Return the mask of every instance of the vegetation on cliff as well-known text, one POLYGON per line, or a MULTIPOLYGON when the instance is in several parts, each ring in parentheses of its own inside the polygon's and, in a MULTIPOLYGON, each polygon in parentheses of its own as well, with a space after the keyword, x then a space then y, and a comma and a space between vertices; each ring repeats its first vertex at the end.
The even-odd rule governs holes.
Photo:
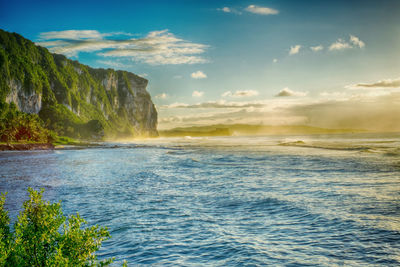
POLYGON ((56 135, 51 131, 45 128, 41 119, 35 114, 28 114, 17 110, 17 109, 14 103, 9 104, 2 102, 4 103, 0 103, 0 142, 9 143, 20 142, 51 143, 57 139, 56 135))
POLYGON ((0 112, 4 113, 5 103, 14 102, 19 110, 26 113, 37 113, 42 122, 37 121, 48 129, 62 135, 85 139, 101 139, 105 136, 111 137, 118 136, 156 135, 157 113, 149 95, 145 89, 147 85, 147 80, 129 72, 109 69, 94 69, 75 61, 67 59, 65 56, 51 53, 45 48, 38 46, 18 34, 0 30, 0 112))

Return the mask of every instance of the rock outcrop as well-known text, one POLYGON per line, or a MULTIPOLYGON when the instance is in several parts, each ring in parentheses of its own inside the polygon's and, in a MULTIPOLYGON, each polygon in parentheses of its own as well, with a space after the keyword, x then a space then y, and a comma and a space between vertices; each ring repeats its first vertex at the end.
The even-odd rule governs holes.
POLYGON ((148 80, 126 71, 118 71, 111 69, 95 69, 57 54, 52 54, 45 48, 36 45, 32 42, 15 33, 10 33, 0 30, 0 102, 15 103, 20 110, 27 113, 38 113, 48 127, 64 135, 87 138, 101 138, 104 133, 106 137, 157 136, 157 112, 149 94, 146 90, 148 80))

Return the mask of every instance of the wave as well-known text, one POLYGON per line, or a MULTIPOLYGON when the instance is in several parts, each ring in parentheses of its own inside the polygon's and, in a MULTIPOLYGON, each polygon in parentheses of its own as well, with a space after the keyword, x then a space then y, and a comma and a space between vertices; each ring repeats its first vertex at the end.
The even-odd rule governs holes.
POLYGON ((393 141, 389 142, 370 142, 366 143, 344 142, 318 142, 313 141, 309 142, 302 140, 298 140, 294 141, 282 141, 278 142, 278 146, 300 147, 318 149, 332 150, 343 151, 350 151, 374 154, 382 154, 386 156, 400 156, 400 148, 398 143, 393 141))

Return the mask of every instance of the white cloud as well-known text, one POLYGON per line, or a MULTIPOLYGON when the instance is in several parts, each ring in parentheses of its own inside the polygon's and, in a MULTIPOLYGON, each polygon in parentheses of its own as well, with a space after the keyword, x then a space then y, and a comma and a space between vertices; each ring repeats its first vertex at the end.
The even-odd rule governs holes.
POLYGON ((227 97, 232 96, 232 92, 231 91, 227 91, 225 92, 220 96, 224 97, 227 97))
POLYGON ((186 108, 190 106, 189 104, 181 103, 175 102, 177 103, 172 103, 174 104, 160 106, 160 108, 186 108))
POLYGON ((362 41, 357 37, 353 35, 350 35, 350 42, 354 45, 359 47, 360 48, 361 48, 365 47, 365 43, 362 41))
POLYGON ((193 97, 202 97, 204 94, 204 92, 202 91, 193 91, 192 96, 193 97))
POLYGON ((359 83, 345 86, 346 89, 373 89, 392 88, 400 88, 400 78, 396 78, 398 79, 389 79, 381 80, 376 82, 370 83, 359 83))
POLYGON ((243 14, 239 11, 233 8, 229 7, 225 7, 221 8, 218 8, 216 9, 225 13, 231 13, 240 15, 243 14))
POLYGON ((349 97, 349 95, 345 92, 335 92, 337 91, 332 92, 328 92, 324 91, 319 94, 321 97, 331 99, 337 100, 341 100, 348 99, 349 97))
POLYGON ((66 40, 72 40, 93 39, 101 39, 105 37, 116 36, 134 36, 134 34, 123 32, 118 32, 100 33, 99 31, 95 30, 67 30, 63 31, 56 31, 44 32, 39 34, 39 40, 43 41, 44 40, 53 40, 57 39, 66 40))
MULTIPOLYGON (((97 64, 98 62, 99 64, 114 68, 118 69, 122 69, 125 68, 125 69, 129 67, 128 65, 115 61, 107 60, 97 60, 97 64)), ((143 77, 145 77, 142 75, 138 75, 143 77)))
POLYGON ((160 99, 165 99, 169 96, 165 93, 161 93, 161 94, 155 96, 155 98, 160 99))
POLYGON ((248 97, 257 96, 259 94, 258 91, 252 90, 238 90, 233 93, 231 91, 227 91, 222 94, 221 96, 224 97, 233 97, 237 98, 244 97, 248 97))
POLYGON ((282 89, 277 95, 274 96, 278 97, 282 97, 297 96, 306 96, 307 94, 307 92, 293 91, 286 87, 287 88, 282 89))
POLYGON ((209 61, 199 55, 204 53, 208 47, 207 45, 195 43, 178 38, 167 30, 150 32, 145 37, 139 38, 108 38, 117 35, 133 36, 133 34, 125 33, 101 33, 92 30, 84 31, 76 31, 72 30, 70 31, 52 32, 42 33, 38 36, 43 40, 36 44, 49 48, 51 52, 62 54, 69 56, 76 56, 81 52, 93 52, 97 51, 99 56, 127 59, 134 61, 147 63, 153 65, 176 64, 188 64, 205 63, 209 61))
POLYGON ((342 39, 338 39, 336 42, 331 44, 329 48, 330 51, 336 50, 340 50, 352 48, 352 46, 344 40, 342 39))
POLYGON ((99 32, 96 30, 67 30, 65 31, 54 31, 41 33, 40 32, 39 37, 41 40, 60 39, 80 40, 81 39, 99 39, 103 38, 104 35, 99 32))
MULTIPOLYGON (((350 35, 350 37, 349 41, 344 40, 339 38, 336 42, 332 43, 329 47, 329 51, 340 50, 355 48, 361 48, 365 47, 365 43, 362 41, 357 37, 353 35, 350 35)), ((299 53, 302 46, 300 45, 296 45, 290 47, 289 55, 293 55, 299 53)), ((324 50, 324 46, 322 45, 318 45, 314 46, 311 46, 310 49, 314 52, 316 52, 324 50)))
POLYGON ((279 60, 275 58, 274 60, 273 58, 273 63, 277 63, 278 61, 279 60))
POLYGON ((262 15, 274 15, 279 13, 279 11, 275 9, 267 7, 263 7, 254 5, 249 5, 245 10, 251 13, 262 15))
POLYGON ((59 54, 63 54, 70 57, 76 57, 81 52, 93 52, 100 51, 105 49, 109 49, 116 48, 116 44, 114 41, 97 39, 99 40, 87 39, 74 40, 68 39, 61 40, 43 41, 35 43, 40 46, 47 47, 51 52, 59 54))
POLYGON ((321 45, 317 45, 319 46, 314 46, 310 47, 311 50, 315 52, 317 52, 323 50, 324 47, 321 45))
POLYGON ((203 72, 199 70, 200 71, 198 71, 191 73, 191 77, 194 79, 202 79, 207 78, 207 75, 203 72))
POLYGON ((289 53, 289 55, 291 55, 298 54, 302 46, 300 45, 294 45, 296 46, 291 46, 289 53))
POLYGON ((261 108, 265 106, 265 104, 261 102, 228 102, 224 100, 219 100, 221 101, 212 101, 195 104, 189 105, 191 104, 177 103, 173 103, 175 104, 161 106, 161 108, 171 109, 172 108, 188 108, 192 109, 201 108, 210 108, 214 109, 233 108, 261 108))
POLYGON ((354 48, 364 48, 366 44, 357 37, 353 35, 350 35, 350 37, 349 41, 346 41, 342 39, 338 39, 336 42, 331 44, 329 48, 330 51, 336 50, 340 50, 354 48))

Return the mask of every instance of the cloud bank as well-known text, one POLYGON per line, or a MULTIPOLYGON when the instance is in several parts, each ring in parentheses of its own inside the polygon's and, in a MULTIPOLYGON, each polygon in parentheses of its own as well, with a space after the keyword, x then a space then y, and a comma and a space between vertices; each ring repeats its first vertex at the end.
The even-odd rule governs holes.
MULTIPOLYGON (((338 129, 356 129, 381 132, 400 131, 400 124, 398 123, 400 116, 400 78, 387 79, 369 83, 358 83, 351 86, 357 88, 375 89, 373 90, 345 90, 341 89, 337 91, 325 92, 315 95, 305 97, 307 93, 294 91, 287 88, 282 89, 276 96, 281 96, 273 98, 254 101, 237 101, 233 102, 224 100, 205 102, 194 104, 177 103, 158 107, 163 110, 160 114, 160 128, 194 125, 226 124, 241 123, 275 125, 307 125, 325 128, 338 129), (302 97, 288 97, 290 96, 304 96, 302 97)), ((233 94, 228 91, 225 96, 233 94)))
POLYGON ((382 80, 372 83, 359 83, 351 85, 346 86, 347 89, 372 89, 391 88, 400 88, 400 78, 396 78, 398 79, 390 79, 382 80))
POLYGON ((71 57, 77 56, 82 52, 97 52, 97 55, 104 57, 121 58, 153 65, 178 64, 188 64, 205 63, 209 61, 200 55, 206 51, 209 46, 204 44, 194 43, 177 37, 172 33, 167 30, 158 31, 154 31, 141 38, 131 38, 134 34, 126 33, 101 33, 95 30, 70 30, 66 31, 56 31, 40 33, 39 38, 38 45, 46 47, 52 52, 65 55, 71 57))
POLYGON ((325 128, 344 129, 361 129, 373 131, 400 131, 400 124, 397 122, 400 117, 400 92, 389 92, 389 93, 377 96, 366 94, 359 94, 340 99, 334 94, 321 98, 291 99, 293 100, 277 98, 255 102, 234 102, 220 101, 199 103, 194 105, 178 103, 171 105, 159 107, 163 110, 160 119, 160 128, 168 128, 180 126, 197 125, 224 124, 241 123, 275 125, 307 125, 325 128), (167 115, 169 110, 184 110, 174 115, 167 115))
POLYGON ((258 102, 229 102, 222 100, 218 101, 212 101, 195 104, 173 103, 175 104, 161 106, 161 108, 169 109, 170 108, 183 108, 196 109, 200 108, 209 109, 214 109, 235 108, 258 108, 263 107, 266 105, 264 103, 258 102))
POLYGON ((95 30, 66 30, 64 31, 54 31, 41 33, 39 34, 39 38, 43 40, 58 39, 68 39, 72 40, 89 39, 100 39, 106 36, 108 36, 95 30))

